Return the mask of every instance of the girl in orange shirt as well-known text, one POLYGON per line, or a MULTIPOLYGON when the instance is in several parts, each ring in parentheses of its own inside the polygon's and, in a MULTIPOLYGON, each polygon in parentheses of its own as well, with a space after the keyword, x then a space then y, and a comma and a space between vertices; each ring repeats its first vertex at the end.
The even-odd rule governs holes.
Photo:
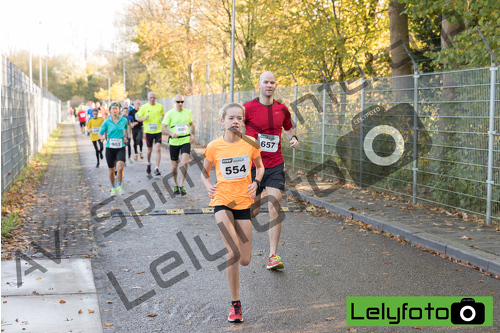
POLYGON ((227 265, 226 270, 232 301, 231 309, 228 318, 229 322, 243 322, 241 304, 239 297, 239 265, 246 266, 250 263, 251 255, 252 227, 251 223, 250 208, 264 173, 264 167, 260 155, 261 149, 255 139, 241 133, 244 123, 244 107, 237 103, 231 103, 224 106, 220 111, 221 123, 225 129, 225 135, 209 143, 204 153, 204 170, 201 177, 211 199, 210 206, 214 207, 215 217, 227 250, 227 265), (218 182, 212 186, 210 180, 210 170, 214 163, 218 182), (251 175, 252 160, 256 167, 256 177, 252 183, 251 175))

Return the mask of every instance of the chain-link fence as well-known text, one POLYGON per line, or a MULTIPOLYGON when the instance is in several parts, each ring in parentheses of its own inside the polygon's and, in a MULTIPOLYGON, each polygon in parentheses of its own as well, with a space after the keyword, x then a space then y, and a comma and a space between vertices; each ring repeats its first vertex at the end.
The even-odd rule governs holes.
POLYGON ((53 95, 45 89, 30 83, 30 78, 2 54, 1 101, 2 123, 2 172, 2 192, 9 188, 15 178, 40 149, 61 120, 61 102, 53 95))
MULTIPOLYGON (((328 179, 337 179, 362 186, 396 193, 415 203, 436 204, 449 209, 483 216, 488 223, 498 224, 500 220, 500 129, 500 76, 496 67, 447 72, 418 74, 394 78, 360 79, 355 82, 339 82, 306 86, 277 88, 275 96, 289 107, 301 145, 296 152, 283 143, 282 150, 287 168, 328 179), (398 156, 398 148, 402 148, 397 161, 389 165, 385 162, 392 157, 383 155, 388 151, 398 156), (386 125, 398 130, 394 133, 381 131, 386 125), (374 112, 375 106, 383 106, 384 112, 374 112), (374 161, 374 152, 382 162, 374 161), (398 145, 398 138, 402 138, 404 143, 398 145)), ((196 141, 205 145, 222 135, 218 110, 231 99, 228 93, 210 95, 186 96, 185 107, 192 110, 196 129, 196 141)), ((234 101, 244 103, 258 96, 258 91, 239 91, 234 93, 234 101)), ((172 99, 157 100, 168 110, 173 107, 172 99)))

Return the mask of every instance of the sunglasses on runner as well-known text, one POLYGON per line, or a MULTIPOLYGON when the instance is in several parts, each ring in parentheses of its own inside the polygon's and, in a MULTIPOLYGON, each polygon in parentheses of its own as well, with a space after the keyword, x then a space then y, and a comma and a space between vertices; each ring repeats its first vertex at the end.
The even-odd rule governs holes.
POLYGON ((184 101, 177 101, 175 102, 179 104, 184 103, 184 101))

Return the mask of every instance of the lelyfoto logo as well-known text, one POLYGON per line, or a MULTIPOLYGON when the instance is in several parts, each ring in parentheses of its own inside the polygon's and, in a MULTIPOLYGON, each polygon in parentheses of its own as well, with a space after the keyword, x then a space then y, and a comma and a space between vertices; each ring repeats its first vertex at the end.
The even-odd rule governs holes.
POLYGON ((493 297, 420 297, 347 297, 347 318, 346 322, 348 326, 493 326, 493 297))

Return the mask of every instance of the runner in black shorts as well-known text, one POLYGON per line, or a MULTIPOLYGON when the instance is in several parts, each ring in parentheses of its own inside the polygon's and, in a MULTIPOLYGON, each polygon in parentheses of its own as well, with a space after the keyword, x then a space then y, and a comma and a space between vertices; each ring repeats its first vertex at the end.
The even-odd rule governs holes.
MULTIPOLYGON (((280 204, 285 183, 284 166, 284 161, 281 151, 281 134, 283 129, 290 142, 290 147, 294 149, 298 148, 299 144, 295 131, 292 125, 290 112, 285 105, 274 100, 274 93, 277 86, 275 77, 272 72, 264 72, 261 76, 258 84, 260 91, 259 97, 245 104, 245 115, 246 135, 253 137, 257 140, 262 150, 261 155, 265 170, 261 185, 252 208, 252 217, 256 217, 260 211, 261 200, 261 192, 264 187, 267 193, 269 213, 273 227, 269 229, 270 251, 267 269, 280 269, 284 267, 280 257, 276 255, 281 231, 280 204)), ((251 175, 255 175, 254 169, 251 175)))
POLYGON ((99 133, 99 137, 103 143, 104 142, 107 134, 108 139, 106 145, 106 153, 105 155, 109 170, 109 176, 112 187, 111 196, 121 195, 125 194, 122 187, 123 169, 125 161, 125 146, 128 141, 127 135, 128 133, 128 120, 119 116, 120 110, 120 105, 114 101, 110 107, 111 117, 107 118, 102 124, 99 133), (115 165, 117 170, 117 187, 115 187, 115 165))
POLYGON ((184 108, 184 96, 179 94, 174 97, 175 107, 166 113, 162 123, 162 131, 169 136, 169 147, 172 164, 172 177, 175 185, 174 190, 174 194, 180 194, 183 196, 187 194, 184 185, 185 180, 189 164, 189 160, 191 145, 194 141, 195 128, 193 122, 191 110, 184 108), (181 176, 180 185, 177 181, 178 167, 180 167, 181 176))
POLYGON ((135 155, 134 159, 137 160, 138 158, 138 152, 137 148, 139 145, 140 155, 141 159, 143 159, 142 148, 143 150, 143 123, 136 120, 136 114, 140 108, 141 104, 140 100, 136 100, 132 108, 129 112, 129 114, 132 118, 131 124, 132 130, 132 136, 134 143, 133 148, 134 146, 134 151, 135 155))
POLYGON ((146 170, 147 174, 151 174, 151 157, 153 150, 153 143, 156 151, 156 159, 155 176, 161 176, 159 168, 161 160, 161 152, 162 130, 161 126, 164 115, 164 111, 163 107, 160 103, 156 103, 156 96, 154 92, 149 92, 148 97, 149 103, 144 104, 135 115, 136 120, 143 122, 144 130, 146 134, 146 143, 148 148, 147 155, 147 160, 148 162, 146 170))
POLYGON ((191 148, 191 144, 189 143, 187 143, 180 146, 177 146, 169 145, 169 149, 170 155, 172 161, 178 161, 179 159, 179 154, 188 154, 189 156, 191 148))

